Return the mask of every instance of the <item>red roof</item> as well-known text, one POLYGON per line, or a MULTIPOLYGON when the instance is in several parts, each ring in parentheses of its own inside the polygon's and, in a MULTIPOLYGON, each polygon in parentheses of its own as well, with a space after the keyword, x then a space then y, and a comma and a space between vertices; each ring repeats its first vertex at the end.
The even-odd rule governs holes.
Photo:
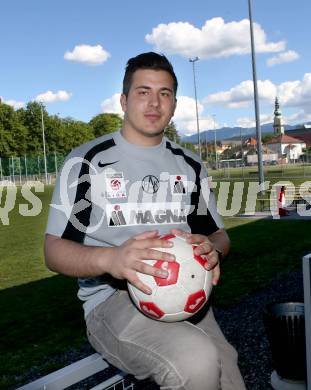
POLYGON ((307 144, 306 145, 307 147, 311 146, 311 134, 303 134, 299 135, 296 135, 295 138, 299 139, 303 142, 307 144))
POLYGON ((256 138, 250 137, 246 142, 246 144, 253 146, 257 144, 257 142, 256 138))
POLYGON ((286 135, 287 134, 281 134, 267 142, 265 143, 268 144, 275 144, 279 143, 284 144, 296 144, 305 143, 301 139, 286 135))

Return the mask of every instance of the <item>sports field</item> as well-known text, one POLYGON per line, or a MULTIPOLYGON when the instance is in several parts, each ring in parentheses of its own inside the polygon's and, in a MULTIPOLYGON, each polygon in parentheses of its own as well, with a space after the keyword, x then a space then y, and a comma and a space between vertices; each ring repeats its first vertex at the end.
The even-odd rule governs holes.
MULTIPOLYGON (((86 342, 81 306, 76 297, 77 285, 74 279, 53 274, 45 268, 43 260, 43 238, 52 187, 46 187, 43 193, 35 193, 42 203, 41 211, 35 216, 22 216, 21 212, 25 204, 31 208, 31 203, 18 191, 14 207, 7 215, 9 223, 4 226, 2 217, 0 224, 0 308, 1 312, 0 321, 0 389, 12 389, 24 382, 23 377, 30 370, 35 378, 66 364, 66 360, 60 360, 59 356, 73 348, 78 348, 86 342)), ((225 218, 225 223, 232 242, 231 254, 222 265, 221 283, 214 290, 213 297, 214 305, 223 307, 236 303, 244 296, 252 293, 265 286, 273 279, 301 266, 301 257, 311 251, 311 220, 284 220, 241 218, 225 218)), ((5 191, 1 191, 1 208, 5 206, 5 191)))
MULTIPOLYGON (((265 180, 273 180, 277 179, 280 180, 284 179, 295 180, 295 178, 305 178, 306 181, 311 178, 311 163, 300 164, 296 164, 279 164, 274 166, 266 165, 263 166, 263 171, 265 180)), ((254 178, 258 177, 258 166, 236 167, 228 167, 224 164, 225 165, 217 170, 209 169, 209 175, 216 179, 225 179, 229 178, 233 179, 237 179, 241 178, 246 179, 254 178)))

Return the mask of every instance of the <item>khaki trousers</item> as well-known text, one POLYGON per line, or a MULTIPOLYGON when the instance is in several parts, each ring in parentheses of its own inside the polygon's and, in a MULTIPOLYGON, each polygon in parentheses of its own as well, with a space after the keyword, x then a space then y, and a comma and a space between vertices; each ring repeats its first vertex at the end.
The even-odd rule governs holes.
POLYGON ((153 320, 140 313, 129 298, 127 291, 119 290, 104 302, 93 309, 86 319, 88 337, 91 344, 108 362, 122 370, 133 375, 138 379, 152 378, 162 389, 187 390, 242 390, 246 389, 237 364, 237 354, 235 350, 226 340, 215 320, 212 309, 208 310, 204 318, 194 325, 188 321, 169 323, 153 320))

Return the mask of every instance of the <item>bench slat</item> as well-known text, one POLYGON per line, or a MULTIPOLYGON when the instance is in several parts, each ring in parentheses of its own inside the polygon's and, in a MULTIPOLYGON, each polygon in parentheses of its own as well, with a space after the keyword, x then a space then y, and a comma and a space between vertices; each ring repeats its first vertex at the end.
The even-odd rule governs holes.
POLYGON ((97 352, 87 357, 70 365, 56 371, 30 383, 19 388, 16 390, 61 390, 81 381, 82 380, 99 372, 106 369, 109 365, 97 352))

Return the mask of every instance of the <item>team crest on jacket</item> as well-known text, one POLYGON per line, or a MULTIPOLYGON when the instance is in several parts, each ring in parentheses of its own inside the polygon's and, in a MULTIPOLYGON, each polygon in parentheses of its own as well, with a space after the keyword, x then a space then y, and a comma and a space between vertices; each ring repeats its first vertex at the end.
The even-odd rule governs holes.
POLYGON ((160 184, 159 180, 156 176, 152 175, 146 175, 142 180, 142 188, 146 193, 153 194, 157 192, 159 188, 160 184))
POLYGON ((122 172, 108 172, 106 173, 105 174, 105 183, 106 189, 105 194, 106 198, 125 198, 126 196, 126 190, 124 177, 122 172))

